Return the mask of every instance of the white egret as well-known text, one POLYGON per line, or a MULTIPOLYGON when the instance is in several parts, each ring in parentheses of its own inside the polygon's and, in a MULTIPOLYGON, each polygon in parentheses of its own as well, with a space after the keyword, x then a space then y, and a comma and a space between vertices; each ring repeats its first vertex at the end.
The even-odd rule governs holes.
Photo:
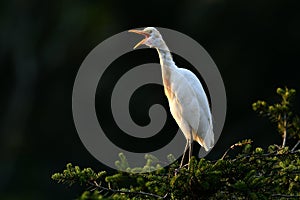
POLYGON ((189 148, 189 162, 192 155, 192 145, 193 141, 196 141, 207 151, 213 147, 214 143, 214 138, 212 116, 209 105, 208 99, 202 86, 195 74, 188 70, 183 68, 179 68, 176 66, 169 49, 158 30, 153 27, 148 27, 142 30, 129 30, 129 32, 140 34, 146 37, 136 45, 133 49, 143 44, 156 49, 159 55, 165 94, 167 96, 171 113, 184 135, 187 141, 181 161, 180 167, 182 167, 187 148, 189 148))

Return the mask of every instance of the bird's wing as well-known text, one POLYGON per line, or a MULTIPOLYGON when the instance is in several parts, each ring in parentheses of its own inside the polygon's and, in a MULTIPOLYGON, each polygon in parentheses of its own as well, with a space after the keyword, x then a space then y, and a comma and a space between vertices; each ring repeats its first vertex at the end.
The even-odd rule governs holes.
POLYGON ((214 137, 212 123, 212 118, 207 97, 203 88, 200 82, 194 73, 188 70, 183 68, 177 68, 175 72, 172 75, 172 82, 177 84, 172 84, 172 89, 180 106, 181 116, 184 121, 193 129, 194 133, 194 139, 199 143, 208 151, 214 144, 214 137))

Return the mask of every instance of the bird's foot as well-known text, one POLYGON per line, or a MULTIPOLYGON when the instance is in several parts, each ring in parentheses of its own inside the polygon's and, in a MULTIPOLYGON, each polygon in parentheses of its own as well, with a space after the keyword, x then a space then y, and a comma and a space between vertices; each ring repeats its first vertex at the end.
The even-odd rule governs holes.
POLYGON ((175 177, 177 175, 182 168, 186 168, 189 169, 189 164, 185 164, 185 165, 178 167, 180 168, 175 169, 175 177))

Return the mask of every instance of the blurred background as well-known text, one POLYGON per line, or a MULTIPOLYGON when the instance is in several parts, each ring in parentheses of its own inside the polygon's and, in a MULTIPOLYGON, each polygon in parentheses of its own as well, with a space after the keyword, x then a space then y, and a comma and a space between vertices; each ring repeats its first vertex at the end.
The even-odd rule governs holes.
POLYGON ((278 99, 275 88, 287 86, 298 91, 294 110, 299 114, 300 86, 299 74, 300 30, 300 2, 291 0, 283 1, 266 0, 262 1, 217 0, 193 1, 140 1, 129 3, 128 1, 108 2, 92 0, 78 1, 61 0, 63 1, 12 0, 0 2, 0 87, 1 91, 0 106, 0 199, 75 199, 83 190, 77 187, 71 188, 58 184, 51 180, 51 176, 54 172, 61 171, 68 162, 85 167, 91 167, 97 170, 106 169, 85 149, 78 136, 72 119, 72 89, 76 74, 83 60, 94 47, 107 38, 122 31, 139 27, 153 26, 173 29, 191 37, 201 44, 215 61, 224 80, 228 102, 226 122, 220 139, 208 158, 219 158, 231 144, 243 139, 254 139, 254 146, 266 147, 274 143, 281 144, 281 138, 269 121, 258 116, 252 110, 251 104, 259 98, 273 103, 278 99))

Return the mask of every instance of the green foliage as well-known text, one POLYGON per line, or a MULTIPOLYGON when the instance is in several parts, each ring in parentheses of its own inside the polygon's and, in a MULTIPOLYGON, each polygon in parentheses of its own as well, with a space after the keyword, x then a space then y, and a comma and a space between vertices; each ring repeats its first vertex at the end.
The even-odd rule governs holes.
POLYGON ((279 88, 278 88, 276 92, 281 98, 281 102, 270 105, 266 102, 260 100, 253 104, 252 106, 254 111, 258 112, 260 115, 268 117, 269 119, 277 125, 278 132, 282 135, 283 139, 283 142, 282 147, 284 147, 285 146, 287 134, 291 137, 295 139, 300 140, 300 120, 298 116, 294 114, 291 110, 294 98, 296 91, 293 89, 289 89, 286 87, 285 89, 279 88))
POLYGON ((82 171, 79 166, 77 166, 73 167, 71 163, 70 163, 66 165, 66 169, 62 172, 64 173, 56 173, 52 175, 52 179, 58 181, 59 184, 60 182, 69 184, 69 186, 73 185, 74 183, 78 183, 81 185, 85 184, 91 181, 95 181, 100 179, 101 177, 105 176, 106 172, 104 171, 96 173, 90 168, 84 168, 82 171))
MULTIPOLYGON (((178 169, 179 166, 177 162, 170 165, 169 168, 161 168, 155 171, 147 173, 143 173, 119 172, 113 175, 106 175, 104 172, 96 173, 89 168, 81 170, 76 166, 74 167, 70 164, 67 165, 67 169, 61 173, 57 173, 52 176, 54 180, 68 184, 72 184, 76 182, 90 186, 91 191, 85 191, 79 199, 114 199, 118 200, 125 199, 159 199, 159 198, 172 199, 265 199, 275 198, 276 195, 300 196, 300 150, 292 152, 286 146, 283 150, 275 145, 270 146, 266 152, 261 148, 252 149, 251 144, 246 144, 242 153, 233 158, 220 159, 216 161, 210 161, 203 158, 198 160, 193 157, 191 160, 189 169, 185 168, 178 169), (91 173, 84 173, 88 170, 91 173)), ((120 161, 124 158, 122 154, 120 161)))
MULTIPOLYGON (((123 153, 119 153, 119 156, 120 160, 116 160, 115 164, 118 169, 118 170, 123 171, 135 173, 143 173, 161 169, 160 161, 154 156, 150 154, 145 154, 145 157, 146 163, 144 167, 135 168, 131 169, 129 166, 129 164, 124 154, 123 153)), ((176 160, 173 155, 170 155, 166 158, 168 158, 170 164, 176 160)))
MULTIPOLYGON (((85 187, 86 191, 83 192, 79 199, 84 200, 90 199, 94 200, 99 199, 127 200, 156 199, 178 199, 182 200, 199 199, 270 199, 300 199, 300 150, 296 150, 298 143, 291 149, 283 144, 281 148, 277 145, 270 145, 267 150, 260 148, 252 148, 252 140, 244 140, 235 144, 231 145, 221 158, 215 161, 211 161, 204 158, 198 160, 193 156, 190 162, 188 168, 179 168, 179 164, 172 155, 167 156, 170 163, 169 167, 163 168, 160 166, 160 162, 155 156, 148 154, 145 155, 146 162, 144 167, 136 168, 130 168, 129 164, 124 154, 120 153, 119 160, 115 163, 120 171, 112 175, 108 175, 104 171, 97 173, 89 168, 80 169, 79 167, 68 164, 65 170, 61 173, 56 173, 51 177, 55 181, 70 185, 77 183, 85 187), (230 150, 237 147, 242 148, 240 153, 234 157, 229 157, 227 154, 230 150)), ((277 124, 279 133, 285 138, 287 134, 295 139, 299 140, 299 118, 291 112, 291 100, 295 93, 295 90, 283 89, 278 88, 277 92, 282 98, 281 102, 273 105, 269 105, 263 101, 259 101, 253 104, 253 109, 261 115, 267 116, 271 121, 277 124)))

